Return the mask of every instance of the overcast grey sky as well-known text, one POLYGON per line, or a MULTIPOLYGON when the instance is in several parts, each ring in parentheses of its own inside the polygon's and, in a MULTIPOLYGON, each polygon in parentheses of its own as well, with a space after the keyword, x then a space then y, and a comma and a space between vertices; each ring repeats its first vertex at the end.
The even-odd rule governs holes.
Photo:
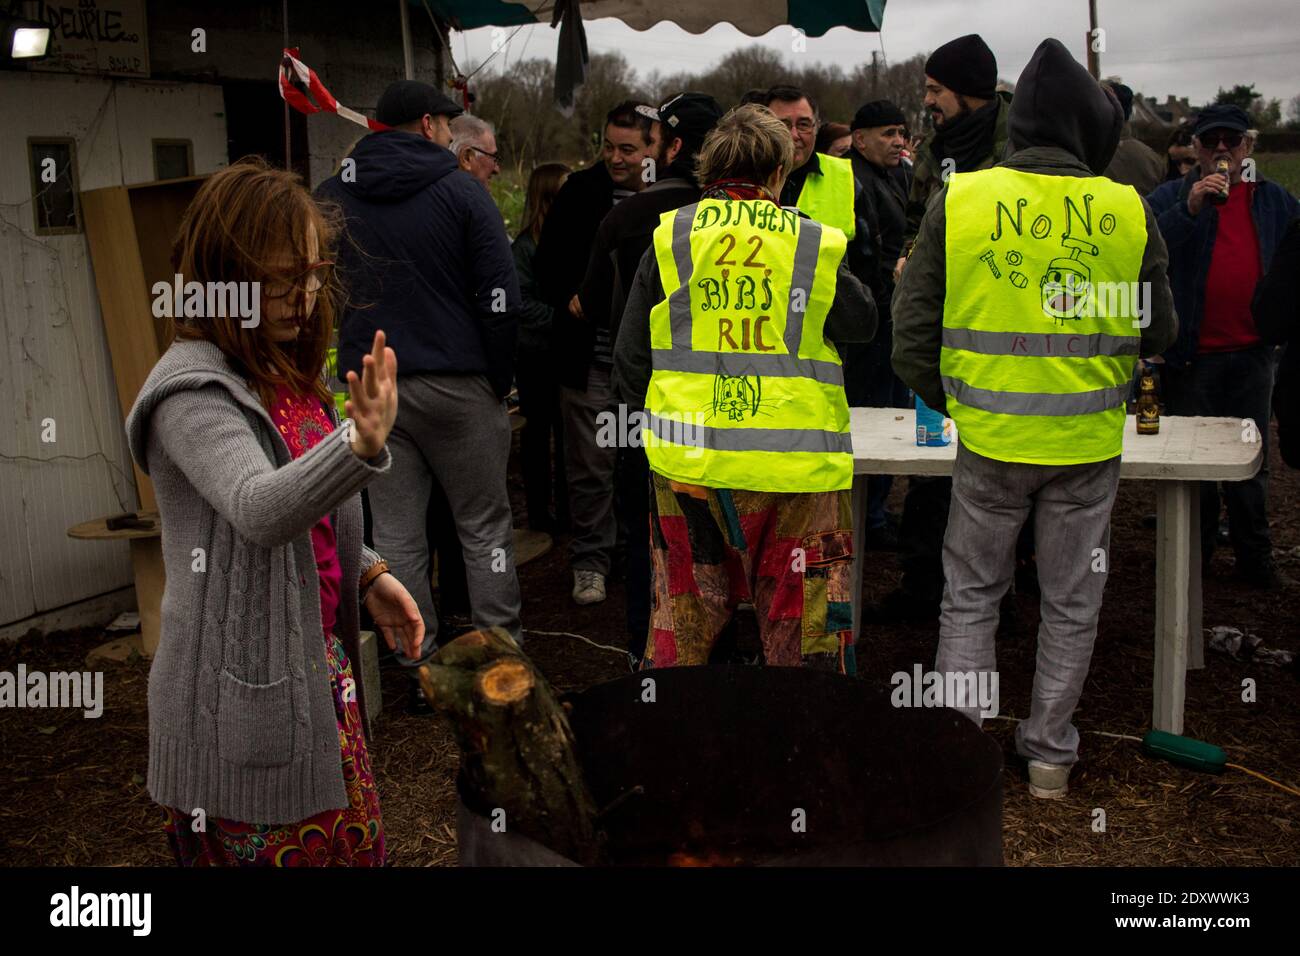
MULTIPOLYGON (((998 57, 999 75, 1014 82, 1038 43, 1046 36, 1056 36, 1083 62, 1088 0, 888 0, 881 36, 836 28, 820 38, 807 38, 805 53, 792 53, 790 27, 781 27, 755 39, 724 23, 696 36, 666 22, 639 34, 613 19, 591 20, 586 25, 590 52, 622 51, 642 74, 656 68, 666 74, 681 70, 702 71, 733 50, 758 42, 791 57, 808 57, 841 64, 847 69, 870 60, 871 50, 883 48, 888 61, 901 60, 966 33, 980 32, 998 57)), ((1213 97, 1218 87, 1253 82, 1262 94, 1282 100, 1284 118, 1288 101, 1300 92, 1300 4, 1293 0, 1098 0, 1100 25, 1107 31, 1101 61, 1103 75, 1119 74, 1132 88, 1162 101, 1167 93, 1190 97, 1194 106, 1213 97)), ((539 56, 554 59, 557 33, 545 25, 524 26, 492 64, 539 56)), ((453 34, 453 54, 478 63, 491 52, 491 28, 453 34)))

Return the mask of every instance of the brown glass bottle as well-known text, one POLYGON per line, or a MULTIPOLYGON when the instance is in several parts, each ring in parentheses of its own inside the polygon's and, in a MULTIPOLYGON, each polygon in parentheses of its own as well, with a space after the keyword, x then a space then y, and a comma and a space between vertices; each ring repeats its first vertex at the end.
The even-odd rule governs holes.
MULTIPOLYGON (((1221 191, 1211 193, 1207 196, 1214 205, 1222 205, 1228 202, 1229 194, 1229 186, 1225 185, 1221 191)), ((1227 159, 1220 159, 1216 165, 1216 173, 1225 177, 1225 179, 1229 178, 1231 165, 1227 159)))
POLYGON ((1153 373, 1149 369, 1143 371, 1140 379, 1139 394, 1136 406, 1136 429, 1139 434, 1158 434, 1160 425, 1159 406, 1153 373))

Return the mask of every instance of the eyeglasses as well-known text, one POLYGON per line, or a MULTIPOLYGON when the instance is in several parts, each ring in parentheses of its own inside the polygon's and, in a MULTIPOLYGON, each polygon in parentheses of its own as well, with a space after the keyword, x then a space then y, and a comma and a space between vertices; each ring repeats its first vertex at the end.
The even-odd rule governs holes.
POLYGON ((332 275, 334 263, 328 260, 322 260, 312 264, 300 273, 291 277, 274 277, 262 283, 262 295, 268 299, 277 300, 299 295, 317 293, 329 280, 332 275))
POLYGON ((1210 131, 1197 137, 1201 146, 1208 149, 1216 149, 1221 144, 1230 149, 1236 149, 1242 142, 1244 137, 1242 133, 1234 131, 1221 132, 1217 131, 1210 131))
POLYGON ((804 133, 810 133, 816 131, 816 124, 814 120, 806 117, 793 121, 787 118, 781 120, 788 129, 797 130, 804 133))
POLYGON ((476 146, 471 145, 469 148, 489 158, 493 163, 499 167, 501 164, 499 153, 489 152, 476 146))

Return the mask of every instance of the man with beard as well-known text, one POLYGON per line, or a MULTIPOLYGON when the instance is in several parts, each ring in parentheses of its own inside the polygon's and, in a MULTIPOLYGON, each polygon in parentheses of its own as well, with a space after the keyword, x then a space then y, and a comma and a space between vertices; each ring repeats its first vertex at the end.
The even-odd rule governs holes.
POLYGON ((637 111, 641 103, 626 101, 615 106, 606 117, 601 160, 569 176, 547 216, 534 261, 539 297, 554 307, 556 348, 564 363, 558 371, 561 384, 561 412, 564 423, 566 468, 573 533, 570 550, 574 581, 573 600, 580 605, 604 602, 616 535, 613 501, 615 447, 600 447, 596 417, 611 404, 612 343, 607 326, 597 328, 582 315, 578 294, 597 229, 615 204, 645 188, 643 160, 655 156, 656 144, 653 119, 637 111))
MULTIPOLYGON (((644 173, 650 184, 643 192, 618 204, 604 219, 597 234, 579 295, 580 309, 593 327, 606 329, 615 342, 625 304, 641 258, 650 246, 663 213, 699 201, 700 189, 694 174, 696 156, 707 134, 722 116, 722 108, 711 95, 695 92, 683 92, 671 97, 656 109, 641 106, 637 111, 653 120, 658 151, 644 173)), ((643 657, 650 619, 651 581, 649 522, 649 466, 642 446, 618 448, 616 510, 626 536, 626 618, 630 666, 635 670, 643 657)), ((615 402, 626 404, 642 398, 623 394, 615 375, 615 402)), ((642 410, 640 405, 628 405, 626 415, 642 410)))
MULTIPOLYGON (((972 33, 949 42, 935 50, 926 62, 924 103, 935 128, 916 151, 914 175, 908 203, 903 257, 895 263, 895 280, 901 274, 929 200, 942 188, 951 173, 987 169, 1004 158, 1010 98, 996 93, 997 63, 993 53, 980 36, 972 33)), ((910 476, 899 534, 901 585, 866 615, 875 624, 937 619, 944 586, 942 551, 953 481, 948 477, 910 476)))

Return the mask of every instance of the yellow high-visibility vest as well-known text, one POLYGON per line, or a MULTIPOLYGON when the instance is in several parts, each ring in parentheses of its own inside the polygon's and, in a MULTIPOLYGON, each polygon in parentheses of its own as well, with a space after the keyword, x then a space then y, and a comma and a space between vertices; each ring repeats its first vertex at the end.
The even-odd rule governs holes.
POLYGON ((848 411, 839 354, 822 332, 835 293, 836 271, 847 247, 843 233, 765 200, 709 200, 664 213, 652 239, 666 297, 650 311, 652 373, 648 388, 642 437, 651 469, 671 479, 717 488, 781 492, 809 492, 845 489, 851 486, 853 464, 848 411))
POLYGON ((1039 174, 998 167, 949 176, 946 199, 946 276, 941 371, 949 415, 957 425, 961 442, 981 456, 1004 461, 1056 465, 1103 461, 1121 454, 1126 401, 1140 345, 1142 311, 1150 302, 1138 282, 1147 237, 1145 212, 1136 190, 1105 178, 1039 174))
POLYGON ((855 179, 850 160, 819 153, 817 159, 821 170, 820 174, 810 172, 806 177, 798 198, 798 208, 816 221, 836 227, 851 241, 855 235, 855 179))

